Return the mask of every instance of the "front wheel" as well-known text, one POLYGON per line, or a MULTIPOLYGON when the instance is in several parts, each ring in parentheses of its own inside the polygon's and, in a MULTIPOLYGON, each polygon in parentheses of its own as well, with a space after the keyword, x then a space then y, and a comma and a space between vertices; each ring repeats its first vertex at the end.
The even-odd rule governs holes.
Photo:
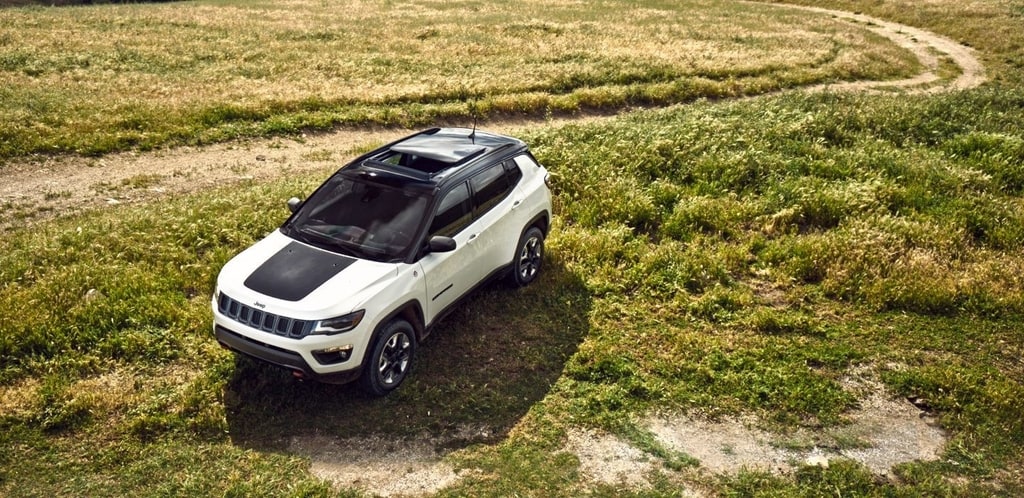
POLYGON ((523 234, 518 243, 513 263, 512 282, 518 286, 524 286, 534 281, 541 270, 544 248, 544 234, 538 227, 531 227, 523 234))
POLYGON ((404 320, 395 320, 387 325, 376 334, 360 380, 360 386, 367 393, 376 396, 382 396, 386 395, 398 387, 406 377, 412 365, 416 346, 413 327, 404 320))

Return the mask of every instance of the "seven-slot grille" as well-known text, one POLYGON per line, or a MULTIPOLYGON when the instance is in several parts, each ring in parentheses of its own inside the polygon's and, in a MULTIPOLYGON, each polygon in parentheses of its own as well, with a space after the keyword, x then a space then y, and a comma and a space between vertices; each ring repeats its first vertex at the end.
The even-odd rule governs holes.
POLYGON ((218 310, 224 315, 238 322, 269 333, 295 338, 302 338, 309 334, 314 326, 314 321, 294 319, 270 313, 251 307, 231 298, 221 292, 218 301, 218 310))

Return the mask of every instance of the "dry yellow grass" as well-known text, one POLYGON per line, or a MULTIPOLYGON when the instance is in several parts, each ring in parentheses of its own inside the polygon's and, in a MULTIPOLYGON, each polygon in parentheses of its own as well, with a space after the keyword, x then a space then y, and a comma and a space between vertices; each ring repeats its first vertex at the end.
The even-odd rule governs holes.
POLYGON ((488 99, 495 111, 540 112, 557 96, 589 104, 622 105, 626 86, 656 101, 747 93, 824 81, 893 78, 913 72, 916 62, 903 50, 861 28, 823 16, 756 4, 651 1, 642 7, 630 2, 587 3, 543 0, 516 2, 461 2, 421 0, 335 4, 309 0, 290 0, 270 3, 205 2, 0 10, 0 119, 7 129, 5 156, 50 150, 107 150, 66 138, 70 134, 99 134, 94 141, 117 140, 131 134, 128 143, 161 142, 160 136, 190 136, 238 117, 258 120, 299 110, 333 113, 334 121, 358 122, 392 104, 441 106, 474 97, 488 99), (203 113, 226 105, 235 109, 226 115, 203 113), (689 81, 692 89, 682 93, 675 85, 689 81), (357 106, 378 107, 377 111, 350 111, 357 106))

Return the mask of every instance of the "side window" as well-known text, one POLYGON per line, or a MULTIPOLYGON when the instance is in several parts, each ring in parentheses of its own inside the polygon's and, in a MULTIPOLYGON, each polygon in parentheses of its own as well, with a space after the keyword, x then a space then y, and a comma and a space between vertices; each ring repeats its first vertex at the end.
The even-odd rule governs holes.
POLYGON ((430 236, 438 235, 451 237, 456 234, 469 224, 472 218, 469 200, 469 191, 466 183, 462 183, 444 196, 438 208, 430 228, 430 236))
POLYGON ((510 186, 503 165, 496 163, 470 178, 470 183, 472 187, 474 204, 475 208, 474 214, 478 216, 490 209, 504 198, 510 191, 510 186))
POLYGON ((508 160, 504 162, 504 167, 507 176, 509 180, 510 185, 515 186, 519 181, 523 175, 522 171, 516 161, 512 160, 508 160))

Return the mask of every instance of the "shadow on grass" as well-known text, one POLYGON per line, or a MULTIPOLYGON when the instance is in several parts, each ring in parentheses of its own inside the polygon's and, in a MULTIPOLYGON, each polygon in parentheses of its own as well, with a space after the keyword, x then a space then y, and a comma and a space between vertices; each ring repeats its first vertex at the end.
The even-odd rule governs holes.
POLYGON ((561 373, 565 362, 575 351, 588 330, 590 298, 582 281, 553 258, 538 281, 525 289, 513 290, 500 283, 489 284, 468 298, 456 311, 444 319, 419 347, 411 375, 399 389, 384 398, 369 398, 352 384, 341 386, 293 380, 289 372, 242 357, 237 358, 235 371, 226 388, 224 396, 231 439, 238 445, 261 450, 286 450, 293 437, 319 435, 340 438, 375 435, 401 438, 427 435, 451 447, 500 440, 534 403, 543 398, 561 373), (465 427, 481 428, 466 432, 465 427))

